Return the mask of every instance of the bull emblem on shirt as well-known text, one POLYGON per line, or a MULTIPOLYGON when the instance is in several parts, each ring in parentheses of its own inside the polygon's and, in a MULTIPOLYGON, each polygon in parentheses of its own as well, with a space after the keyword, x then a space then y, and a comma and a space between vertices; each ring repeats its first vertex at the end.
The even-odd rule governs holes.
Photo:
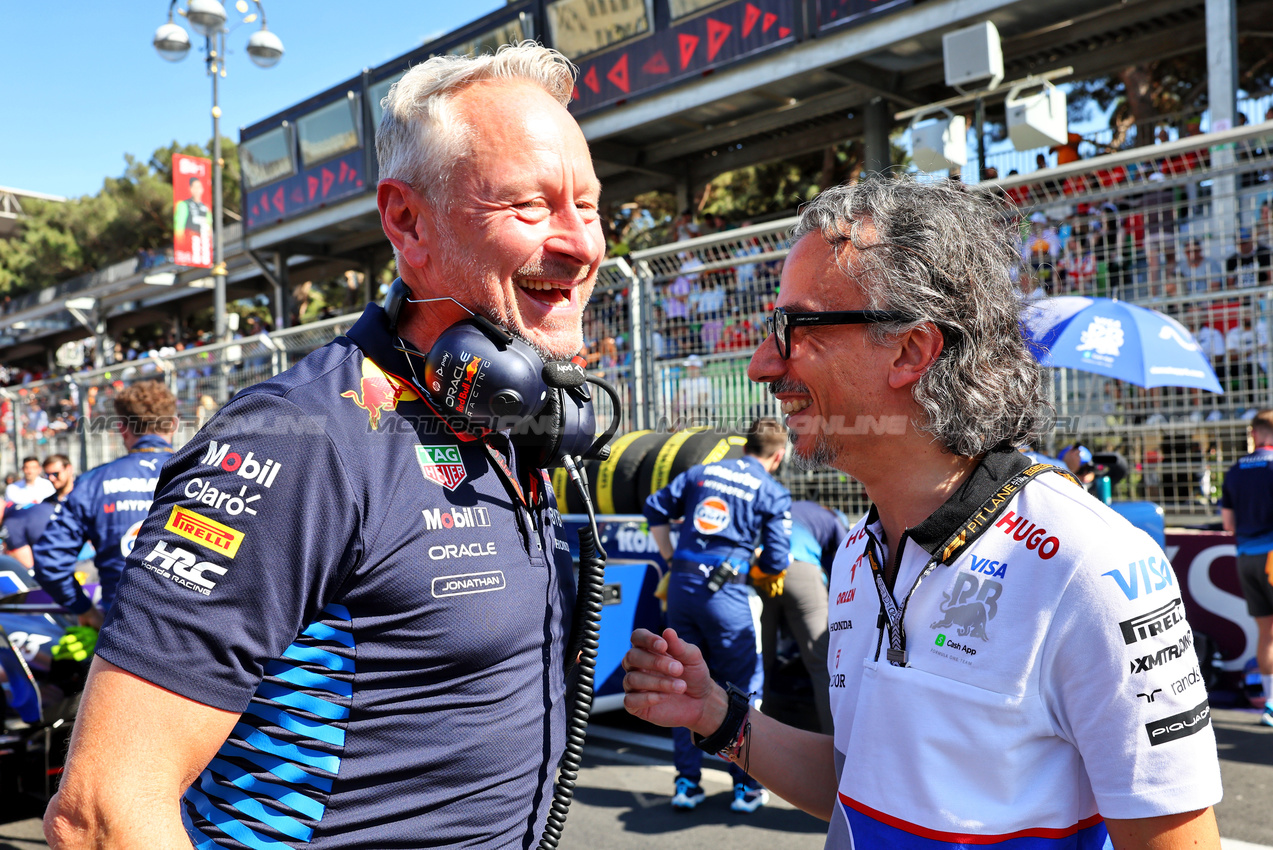
POLYGON ((959 635, 976 637, 982 640, 988 640, 986 625, 997 614, 997 599, 1002 595, 1003 583, 990 579, 981 579, 970 573, 962 571, 957 574, 955 583, 950 593, 942 593, 943 602, 940 607, 943 617, 931 624, 930 628, 939 629, 955 627, 959 635))
POLYGON ((341 397, 349 398, 360 408, 368 412, 370 428, 377 431, 382 412, 395 409, 399 401, 413 401, 420 398, 407 383, 383 371, 368 358, 364 358, 361 365, 361 376, 359 390, 352 390, 341 393, 341 397))

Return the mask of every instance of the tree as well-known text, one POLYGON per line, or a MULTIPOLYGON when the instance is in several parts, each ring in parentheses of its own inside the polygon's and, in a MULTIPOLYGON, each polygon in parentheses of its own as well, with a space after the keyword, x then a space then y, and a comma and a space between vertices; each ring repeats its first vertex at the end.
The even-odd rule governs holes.
MULTIPOLYGON (((24 200, 25 217, 20 234, 9 240, 0 240, 0 294, 16 294, 37 289, 129 258, 144 250, 162 250, 172 244, 172 210, 171 165, 174 152, 207 157, 211 145, 179 144, 174 142, 155 151, 146 163, 127 153, 123 175, 106 178, 99 193, 59 203, 24 200)), ((239 165, 234 141, 222 138, 224 168, 223 185, 227 218, 237 218, 240 205, 239 165)))
MULTIPOLYGON (((1198 115, 1209 107, 1208 76, 1206 53, 1204 46, 1197 50, 1177 56, 1125 68, 1111 75, 1078 82, 1071 87, 1070 108, 1071 121, 1085 117, 1093 104, 1105 111, 1113 108, 1110 119, 1113 138, 1106 148, 1110 151, 1121 149, 1130 141, 1137 146, 1153 144, 1155 127, 1167 123, 1184 124, 1189 117, 1198 115)), ((1239 87, 1246 92, 1266 91, 1273 82, 1273 55, 1267 35, 1240 36, 1238 56, 1239 87)), ((1259 121, 1263 116, 1247 116, 1253 120, 1259 121)))

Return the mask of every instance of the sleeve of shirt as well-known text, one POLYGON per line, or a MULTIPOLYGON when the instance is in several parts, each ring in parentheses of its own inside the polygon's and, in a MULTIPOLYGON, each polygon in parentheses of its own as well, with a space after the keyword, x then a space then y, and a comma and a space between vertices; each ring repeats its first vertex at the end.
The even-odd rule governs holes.
POLYGON ((643 508, 643 512, 649 524, 653 526, 666 525, 673 519, 682 517, 684 513, 684 495, 689 473, 688 471, 678 476, 665 487, 648 497, 643 508))
POLYGON ((88 611, 93 605, 74 576, 75 566, 86 537, 86 517, 92 516, 92 488, 96 482, 95 478, 84 482, 74 489, 66 501, 58 505, 39 539, 32 547, 35 578, 42 588, 60 605, 77 615, 88 611))
POLYGON ((791 515, 791 496, 786 490, 782 489, 768 502, 762 514, 761 535, 762 551, 759 564, 762 571, 772 574, 778 574, 787 569, 790 562, 789 555, 792 526, 791 515))
POLYGON ((156 685, 212 707, 235 712, 245 710, 269 660, 278 657, 332 597, 363 553, 359 532, 364 505, 348 482, 342 458, 319 422, 282 397, 251 392, 228 403, 163 467, 152 508, 139 533, 96 650, 104 659, 156 685))
MULTIPOLYGON (((1100 562, 1080 566, 1061 595, 1042 653, 1040 689, 1059 735, 1073 744, 1081 754, 1101 815, 1112 818, 1139 818, 1181 813, 1212 806, 1222 797, 1220 774, 1206 691, 1201 679, 1178 583, 1167 557, 1143 532, 1126 530, 1126 538, 1092 553, 1100 562)), ((1103 528, 1104 534, 1125 533, 1114 528, 1103 528)))

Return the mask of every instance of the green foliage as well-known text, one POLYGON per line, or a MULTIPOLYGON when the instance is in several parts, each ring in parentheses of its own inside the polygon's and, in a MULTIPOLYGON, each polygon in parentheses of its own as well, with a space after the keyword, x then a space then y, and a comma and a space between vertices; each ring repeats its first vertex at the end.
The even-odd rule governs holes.
MULTIPOLYGON (((9 240, 0 240, 0 294, 21 294, 130 258, 143 250, 165 250, 172 244, 172 210, 171 165, 174 152, 209 158, 211 145, 173 144, 157 149, 146 163, 126 153, 124 171, 120 176, 106 178, 99 193, 61 203, 23 200, 23 209, 26 214, 20 234, 9 240)), ((234 141, 222 138, 223 183, 227 220, 233 220, 240 207, 239 165, 234 141)))

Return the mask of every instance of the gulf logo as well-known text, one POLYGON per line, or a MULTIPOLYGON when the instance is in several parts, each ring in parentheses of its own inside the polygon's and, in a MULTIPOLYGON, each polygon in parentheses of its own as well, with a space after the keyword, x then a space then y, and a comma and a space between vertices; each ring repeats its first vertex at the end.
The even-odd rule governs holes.
POLYGON ((723 500, 717 497, 709 497, 700 503, 695 510, 693 517, 693 523, 695 528, 700 534, 709 535, 717 534, 728 528, 730 521, 730 510, 728 504, 723 500))

